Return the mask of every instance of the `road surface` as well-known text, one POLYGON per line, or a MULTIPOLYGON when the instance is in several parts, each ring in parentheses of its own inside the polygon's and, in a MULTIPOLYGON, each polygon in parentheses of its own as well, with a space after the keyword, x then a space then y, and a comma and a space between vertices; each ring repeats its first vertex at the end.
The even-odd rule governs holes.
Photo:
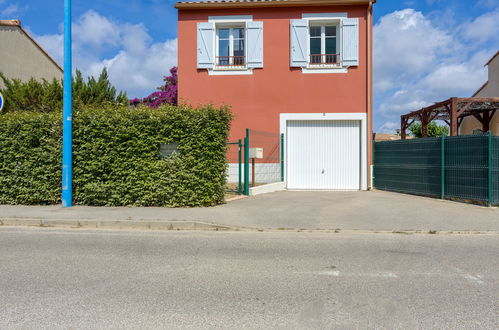
POLYGON ((95 230, 0 227, 0 328, 299 328, 480 329, 499 329, 499 237, 495 235, 414 235, 390 234, 259 233, 99 231, 95 230))

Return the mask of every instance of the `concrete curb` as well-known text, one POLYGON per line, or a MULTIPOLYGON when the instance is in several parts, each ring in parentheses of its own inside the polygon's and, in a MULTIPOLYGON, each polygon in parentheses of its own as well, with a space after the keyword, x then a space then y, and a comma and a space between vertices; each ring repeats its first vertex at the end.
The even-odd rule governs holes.
POLYGON ((101 229, 128 229, 151 230, 163 230, 167 231, 171 230, 186 231, 190 230, 203 231, 237 231, 241 230, 240 228, 195 221, 177 221, 145 220, 107 220, 85 219, 81 220, 67 219, 63 219, 51 220, 35 218, 14 218, 0 219, 0 226, 25 226, 48 227, 74 228, 101 229))
POLYGON ((229 226, 203 222, 201 221, 190 221, 172 220, 168 221, 160 220, 109 220, 87 219, 78 220, 72 219, 57 219, 52 220, 37 218, 0 218, 0 226, 25 227, 59 228, 106 229, 111 230, 115 229, 132 230, 173 231, 205 231, 260 232, 275 232, 318 233, 343 234, 387 234, 410 235, 499 235, 499 231, 487 230, 444 230, 440 231, 434 230, 376 230, 354 229, 327 229, 283 228, 258 228, 229 226))

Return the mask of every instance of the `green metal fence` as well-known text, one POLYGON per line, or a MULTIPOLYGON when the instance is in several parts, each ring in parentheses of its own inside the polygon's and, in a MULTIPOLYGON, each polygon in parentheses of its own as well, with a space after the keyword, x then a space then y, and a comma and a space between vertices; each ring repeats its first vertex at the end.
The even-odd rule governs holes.
POLYGON ((229 163, 233 163, 237 160, 236 164, 237 168, 230 168, 230 165, 228 171, 228 177, 229 181, 227 184, 227 192, 242 194, 244 193, 243 170, 243 157, 244 145, 242 141, 243 140, 239 140, 235 142, 227 142, 227 156, 229 160, 229 163))
POLYGON ((378 142, 374 142, 374 187, 377 189, 435 197, 477 202, 490 205, 499 205, 499 137, 494 137, 490 135, 475 135, 378 142))

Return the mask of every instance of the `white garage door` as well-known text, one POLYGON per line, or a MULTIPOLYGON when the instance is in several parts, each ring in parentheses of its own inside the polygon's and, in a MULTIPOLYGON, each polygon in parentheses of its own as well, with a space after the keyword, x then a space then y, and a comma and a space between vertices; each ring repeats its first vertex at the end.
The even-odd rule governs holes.
POLYGON ((360 121, 351 120, 300 120, 300 121, 287 121, 287 189, 348 190, 360 190, 360 134, 360 121))

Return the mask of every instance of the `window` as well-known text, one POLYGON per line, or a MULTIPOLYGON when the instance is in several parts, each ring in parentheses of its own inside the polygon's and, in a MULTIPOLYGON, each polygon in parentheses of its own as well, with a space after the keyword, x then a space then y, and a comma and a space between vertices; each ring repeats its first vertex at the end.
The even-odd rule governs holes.
POLYGON ((216 63, 217 66, 223 67, 246 66, 246 31, 244 27, 219 27, 217 30, 217 40, 216 63))
POLYGON ((338 27, 335 25, 311 25, 309 28, 309 65, 339 65, 340 60, 338 52, 338 27))
POLYGON ((208 22, 197 22, 197 68, 202 70, 206 69, 209 75, 252 75, 254 69, 262 69, 264 62, 263 41, 264 35, 263 33, 264 21, 253 21, 252 16, 246 16, 210 16, 208 22))

